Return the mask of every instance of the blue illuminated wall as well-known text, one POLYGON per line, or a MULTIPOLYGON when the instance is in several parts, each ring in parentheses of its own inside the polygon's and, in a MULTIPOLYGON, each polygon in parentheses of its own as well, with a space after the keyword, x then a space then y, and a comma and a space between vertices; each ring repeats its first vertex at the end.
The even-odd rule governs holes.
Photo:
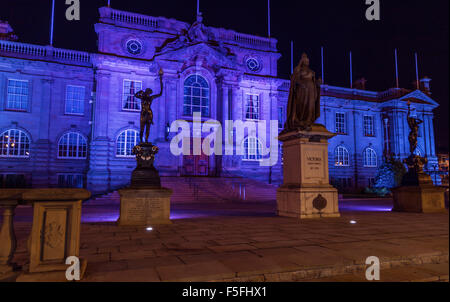
MULTIPOLYGON (((26 133, 31 143, 28 157, 0 156, 0 170, 4 186, 7 175, 24 175, 28 183, 35 187, 53 187, 77 183, 72 178, 82 176, 82 185, 97 194, 123 187, 128 183, 135 164, 133 156, 118 156, 118 138, 124 130, 139 130, 139 111, 124 109, 123 99, 126 81, 140 82, 143 88, 151 87, 155 93, 159 92, 158 69, 164 69, 164 94, 153 103, 154 119, 150 139, 160 147, 156 164, 162 175, 183 175, 186 167, 182 156, 173 156, 168 147, 174 133, 167 134, 166 126, 179 118, 192 122, 192 116, 184 116, 183 107, 185 96, 184 82, 190 75, 200 75, 208 84, 209 116, 202 117, 203 121, 214 119, 224 124, 224 120, 246 120, 246 103, 249 95, 258 96, 259 120, 278 120, 280 109, 285 113, 290 81, 277 78, 277 61, 280 57, 276 46, 277 40, 238 33, 231 30, 207 27, 200 21, 192 24, 164 18, 158 18, 104 8, 100 8, 100 21, 94 26, 98 37, 98 53, 87 53, 8 41, 0 41, 0 133, 16 128, 26 133), (69 159, 59 157, 58 143, 63 135, 70 132, 78 133, 87 139, 88 149, 86 158, 69 159), (7 109, 9 83, 11 79, 28 81, 27 108, 22 111, 7 109), (65 109, 68 85, 85 87, 83 113, 69 115, 65 109)), ((330 140, 329 150, 330 178, 343 190, 354 191, 368 186, 383 158, 383 153, 387 150, 400 159, 407 157, 409 148, 406 120, 406 102, 411 101, 414 113, 425 122, 420 129, 419 152, 428 158, 430 165, 437 163, 433 126, 433 110, 439 105, 430 98, 428 89, 411 91, 400 89, 376 92, 323 85, 322 90, 320 122, 332 132, 336 132, 336 113, 344 113, 346 131, 330 140), (349 153, 348 165, 336 165, 335 151, 338 146, 344 146, 349 153), (364 167, 363 153, 366 148, 374 149, 378 164, 374 167, 364 167), (364 136, 363 118, 368 115, 373 117, 373 135, 364 136)), ((208 176, 237 175, 259 179, 266 182, 280 183, 282 175, 282 159, 274 167, 261 167, 258 161, 246 161, 240 156, 208 156, 206 166, 208 176)), ((223 129, 223 135, 229 135, 229 129, 223 129)))

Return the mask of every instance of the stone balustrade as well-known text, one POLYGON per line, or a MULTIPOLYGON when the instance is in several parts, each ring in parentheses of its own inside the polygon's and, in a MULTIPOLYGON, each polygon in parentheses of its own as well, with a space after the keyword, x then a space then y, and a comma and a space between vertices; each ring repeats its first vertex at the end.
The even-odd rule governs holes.
POLYGON ((23 58, 37 58, 45 60, 54 61, 60 61, 69 62, 76 65, 82 65, 87 66, 91 65, 91 54, 86 52, 64 49, 56 48, 49 46, 43 46, 24 43, 16 42, 12 41, 0 40, 0 54, 4 54, 8 56, 11 56, 23 58))
MULTIPOLYGON (((156 17, 118 10, 107 7, 103 7, 99 9, 101 22, 117 24, 121 23, 130 24, 146 29, 153 30, 159 28, 163 28, 167 31, 175 34, 180 32, 181 28, 186 30, 190 27, 188 23, 162 17, 156 17)), ((277 40, 273 38, 263 37, 242 33, 238 33, 232 30, 228 30, 223 28, 218 28, 208 27, 220 41, 246 46, 259 49, 270 49, 276 51, 277 40)))
MULTIPOLYGON (((12 262, 17 244, 14 229, 14 213, 17 205, 33 205, 33 223, 28 245, 30 260, 28 265, 22 269, 16 281, 65 281, 66 258, 70 256, 79 256, 80 229, 81 219, 81 203, 90 197, 90 192, 84 189, 5 189, 0 191, 0 206, 3 210, 3 222, 0 233, 0 280, 18 269, 12 262)), ((86 267, 86 263, 82 262, 81 269, 83 274, 86 267)))

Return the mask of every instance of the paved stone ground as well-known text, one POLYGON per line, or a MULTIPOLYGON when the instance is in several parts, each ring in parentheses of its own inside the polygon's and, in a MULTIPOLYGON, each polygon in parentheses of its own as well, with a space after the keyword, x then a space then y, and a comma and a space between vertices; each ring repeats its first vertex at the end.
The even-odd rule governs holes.
MULTIPOLYGON (((429 281, 448 280, 448 214, 419 214, 386 212, 393 201, 385 200, 343 200, 341 204, 342 217, 319 220, 299 220, 274 216, 275 203, 255 204, 176 205, 173 210, 173 224, 164 226, 153 226, 153 231, 147 231, 145 227, 119 227, 114 224, 118 211, 114 206, 104 208, 84 206, 80 255, 89 261, 84 281, 364 281, 365 271, 365 261, 368 256, 378 256, 381 261, 381 281, 429 281)), ((31 226, 30 209, 20 207, 17 212, 15 229, 18 240, 18 249, 14 260, 19 264, 27 262, 26 241, 31 226)))

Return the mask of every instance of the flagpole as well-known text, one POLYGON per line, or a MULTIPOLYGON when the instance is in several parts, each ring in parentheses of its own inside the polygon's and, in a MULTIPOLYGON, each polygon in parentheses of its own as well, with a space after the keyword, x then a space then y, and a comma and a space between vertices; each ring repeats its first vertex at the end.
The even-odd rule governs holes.
POLYGON ((323 85, 325 83, 324 70, 324 49, 325 48, 321 47, 321 73, 322 81, 323 85))
POLYGON ((293 57, 293 42, 291 39, 291 76, 293 73, 293 64, 294 66, 293 57))
POLYGON ((270 39, 271 35, 271 27, 270 12, 270 0, 268 0, 268 36, 270 39))
POLYGON ((415 53, 415 57, 416 73, 416 86, 418 90, 419 88, 419 79, 418 64, 418 58, 417 53, 415 53))
POLYGON ((350 50, 350 88, 353 88, 352 77, 353 79, 352 74, 352 53, 350 50))
POLYGON ((53 36, 54 20, 54 12, 55 0, 52 0, 52 7, 51 18, 50 35, 50 46, 53 46, 53 36))
POLYGON ((200 5, 200 0, 197 0, 197 19, 200 14, 199 3, 200 5))
POLYGON ((396 80, 396 88, 399 88, 399 82, 398 67, 398 56, 397 49, 395 49, 395 64, 396 80))

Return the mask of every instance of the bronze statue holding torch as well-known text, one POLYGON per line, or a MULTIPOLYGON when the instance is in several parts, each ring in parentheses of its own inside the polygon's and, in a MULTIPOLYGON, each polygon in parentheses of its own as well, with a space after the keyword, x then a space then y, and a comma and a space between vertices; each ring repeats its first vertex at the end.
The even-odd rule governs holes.
POLYGON ((140 126, 140 141, 143 142, 143 134, 145 129, 145 142, 149 143, 148 142, 149 135, 150 131, 150 128, 153 123, 153 113, 151 107, 153 100, 161 96, 163 92, 163 84, 162 80, 163 72, 162 67, 159 71, 160 85, 160 93, 152 95, 153 91, 151 88, 146 88, 145 92, 142 90, 136 93, 134 97, 141 99, 141 103, 140 126))

